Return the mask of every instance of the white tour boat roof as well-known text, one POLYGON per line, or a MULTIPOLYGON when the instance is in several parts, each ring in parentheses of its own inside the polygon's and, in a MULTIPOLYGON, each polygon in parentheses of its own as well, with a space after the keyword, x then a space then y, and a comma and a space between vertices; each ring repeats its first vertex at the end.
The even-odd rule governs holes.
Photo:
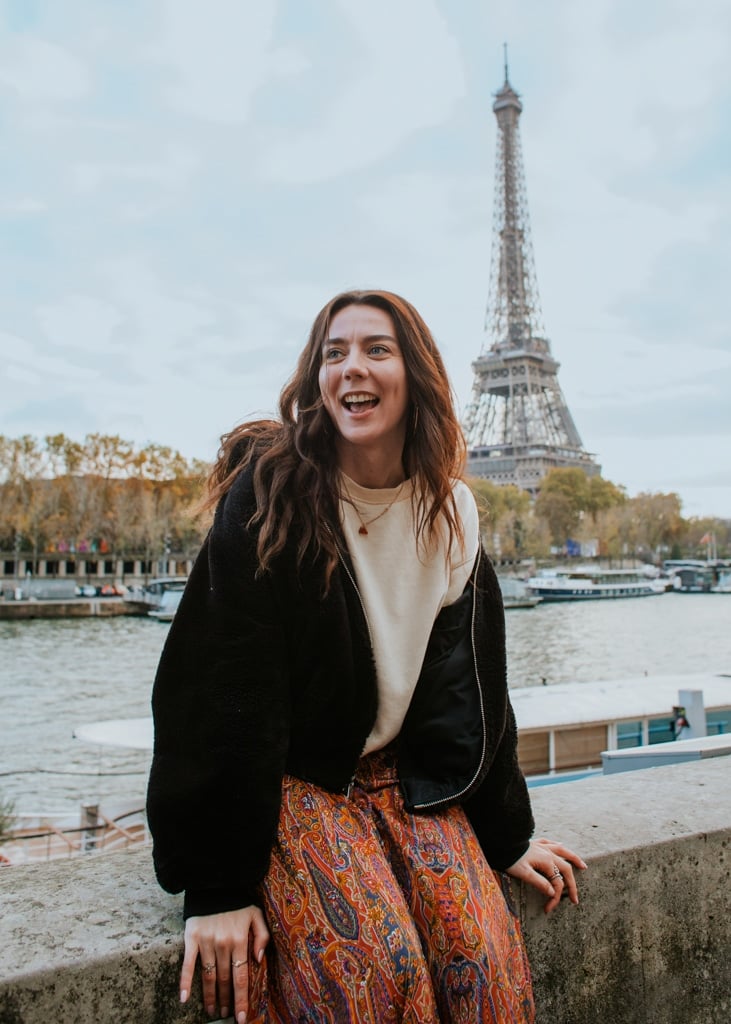
POLYGON ((603 681, 562 683, 516 688, 511 688, 510 697, 515 713, 518 729, 522 731, 548 729, 604 723, 612 721, 634 721, 663 715, 672 716, 672 707, 678 705, 678 690, 702 690, 705 710, 731 707, 731 674, 707 673, 658 676, 641 676, 624 679, 603 681))
MULTIPOLYGON (((550 684, 510 689, 510 695, 519 731, 556 729, 618 721, 633 721, 665 715, 671 718, 673 706, 678 705, 678 690, 702 690, 705 710, 731 708, 731 674, 707 674, 644 676, 615 680, 550 684)), ((153 725, 151 717, 110 720, 84 724, 74 729, 74 736, 85 742, 147 750, 153 748, 153 725)))
POLYGON ((85 724, 77 727, 73 731, 74 737, 88 743, 125 747, 135 749, 152 750, 153 744, 153 721, 151 717, 109 720, 85 724))

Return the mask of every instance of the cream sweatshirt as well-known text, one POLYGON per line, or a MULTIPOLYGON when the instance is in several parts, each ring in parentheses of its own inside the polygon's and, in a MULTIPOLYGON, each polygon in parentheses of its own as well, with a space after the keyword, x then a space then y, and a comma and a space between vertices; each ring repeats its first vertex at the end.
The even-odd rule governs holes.
POLYGON ((398 735, 419 676, 432 626, 441 608, 454 602, 461 595, 473 565, 479 545, 479 521, 474 497, 464 481, 455 482, 454 493, 464 532, 464 544, 455 539, 446 558, 446 532, 425 551, 422 543, 417 546, 413 503, 414 483, 408 479, 399 488, 373 489, 362 487, 341 473, 341 519, 372 637, 377 675, 379 703, 376 722, 363 751, 369 753, 385 746, 398 735), (358 533, 364 522, 368 535, 358 533))

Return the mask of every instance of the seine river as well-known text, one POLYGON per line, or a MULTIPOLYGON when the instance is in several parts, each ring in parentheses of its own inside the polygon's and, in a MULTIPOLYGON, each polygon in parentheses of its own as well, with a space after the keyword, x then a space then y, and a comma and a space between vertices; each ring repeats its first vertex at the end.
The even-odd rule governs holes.
MULTIPOLYGON (((141 806, 149 763, 149 753, 87 744, 73 738, 74 726, 103 719, 147 716, 151 683, 168 626, 146 618, 119 618, 52 621, 0 622, 0 796, 13 798, 18 813, 76 812, 82 803, 101 802, 105 808, 141 806)), ((568 681, 610 680, 645 674, 731 672, 731 595, 668 593, 657 597, 547 605, 507 612, 508 655, 511 685, 516 687, 568 681)))

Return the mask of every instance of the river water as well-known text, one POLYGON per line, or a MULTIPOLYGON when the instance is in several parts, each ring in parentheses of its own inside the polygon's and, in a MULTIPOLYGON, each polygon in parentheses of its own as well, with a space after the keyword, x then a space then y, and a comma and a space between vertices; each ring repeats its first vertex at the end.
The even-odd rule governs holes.
MULTIPOLYGON (((145 618, 120 618, 0 622, 0 796, 11 797, 18 813, 76 812, 82 803, 101 802, 105 808, 142 806, 150 753, 87 744, 73 738, 74 726, 103 719, 147 716, 151 684, 168 626, 145 618)), ((511 687, 570 681, 609 680, 647 674, 731 672, 731 595, 669 593, 657 597, 541 605, 531 610, 512 610, 507 613, 508 661, 511 687)))

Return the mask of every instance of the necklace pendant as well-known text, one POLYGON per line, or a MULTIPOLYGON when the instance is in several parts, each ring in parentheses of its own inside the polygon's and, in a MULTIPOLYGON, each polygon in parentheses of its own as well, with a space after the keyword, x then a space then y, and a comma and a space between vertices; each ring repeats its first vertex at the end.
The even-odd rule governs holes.
POLYGON ((358 533, 361 535, 367 536, 368 534, 367 528, 366 528, 365 524, 364 524, 359 527, 358 533))

